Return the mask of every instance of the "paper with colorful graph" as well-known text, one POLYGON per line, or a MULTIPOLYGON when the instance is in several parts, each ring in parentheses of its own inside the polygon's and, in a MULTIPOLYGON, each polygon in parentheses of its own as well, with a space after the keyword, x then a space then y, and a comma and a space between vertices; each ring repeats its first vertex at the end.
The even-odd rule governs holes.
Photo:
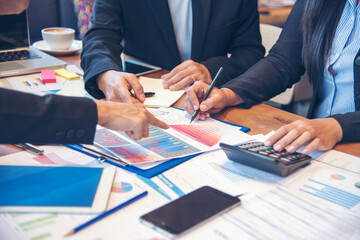
POLYGON ((161 108, 157 109, 149 109, 153 114, 161 120, 169 124, 170 128, 165 130, 152 126, 149 129, 149 137, 136 141, 128 137, 125 133, 113 131, 100 127, 98 127, 95 138, 95 145, 115 155, 130 164, 141 164, 162 161, 196 154, 213 150, 219 148, 218 144, 223 137, 230 134, 245 134, 240 131, 240 127, 235 126, 224 123, 211 118, 205 121, 197 121, 189 126, 190 119, 184 111, 174 108, 161 108))

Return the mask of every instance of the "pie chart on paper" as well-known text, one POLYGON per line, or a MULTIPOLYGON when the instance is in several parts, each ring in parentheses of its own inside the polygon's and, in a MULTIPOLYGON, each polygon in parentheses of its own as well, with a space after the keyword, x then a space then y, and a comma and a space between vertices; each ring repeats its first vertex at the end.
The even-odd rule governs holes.
POLYGON ((345 180, 345 177, 339 174, 332 174, 331 177, 333 179, 341 181, 341 180, 345 180))
POLYGON ((133 189, 132 185, 126 182, 115 182, 112 187, 112 190, 110 191, 117 193, 124 193, 129 192, 133 189))

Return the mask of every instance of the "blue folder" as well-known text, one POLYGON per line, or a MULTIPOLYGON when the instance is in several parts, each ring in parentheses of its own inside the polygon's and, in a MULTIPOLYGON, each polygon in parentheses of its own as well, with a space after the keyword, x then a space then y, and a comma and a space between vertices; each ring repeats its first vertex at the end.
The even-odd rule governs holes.
MULTIPOLYGON (((131 165, 125 166, 123 166, 113 161, 105 159, 105 162, 137 174, 147 178, 151 178, 180 164, 200 154, 199 152, 198 154, 196 154, 184 157, 176 158, 167 161, 154 167, 144 170, 137 167, 131 165)), ((82 150, 82 145, 66 144, 64 145, 74 150, 78 151, 95 158, 98 158, 98 156, 82 150)), ((218 121, 231 125, 238 127, 240 127, 240 131, 245 132, 251 131, 250 130, 250 128, 235 124, 227 122, 222 120, 216 119, 218 121)), ((173 107, 175 108, 184 111, 184 110, 179 108, 173 107)))

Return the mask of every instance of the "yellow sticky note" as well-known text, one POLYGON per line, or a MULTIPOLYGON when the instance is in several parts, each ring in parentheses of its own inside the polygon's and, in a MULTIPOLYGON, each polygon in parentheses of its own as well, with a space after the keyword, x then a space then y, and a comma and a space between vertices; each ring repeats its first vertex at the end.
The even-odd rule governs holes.
POLYGON ((62 68, 63 69, 59 69, 55 70, 56 75, 57 75, 63 78, 70 80, 79 79, 80 77, 80 76, 74 73, 62 68))

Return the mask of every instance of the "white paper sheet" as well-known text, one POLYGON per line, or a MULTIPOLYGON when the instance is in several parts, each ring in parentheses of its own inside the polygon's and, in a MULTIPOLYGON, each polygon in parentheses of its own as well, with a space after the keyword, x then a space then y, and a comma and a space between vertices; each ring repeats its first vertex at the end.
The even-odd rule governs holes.
POLYGON ((184 94, 184 90, 172 91, 163 88, 163 80, 159 79, 144 77, 140 76, 139 81, 143 87, 144 91, 147 92, 154 92, 155 94, 154 96, 146 98, 144 104, 144 105, 148 107, 169 107, 173 104, 184 94))

